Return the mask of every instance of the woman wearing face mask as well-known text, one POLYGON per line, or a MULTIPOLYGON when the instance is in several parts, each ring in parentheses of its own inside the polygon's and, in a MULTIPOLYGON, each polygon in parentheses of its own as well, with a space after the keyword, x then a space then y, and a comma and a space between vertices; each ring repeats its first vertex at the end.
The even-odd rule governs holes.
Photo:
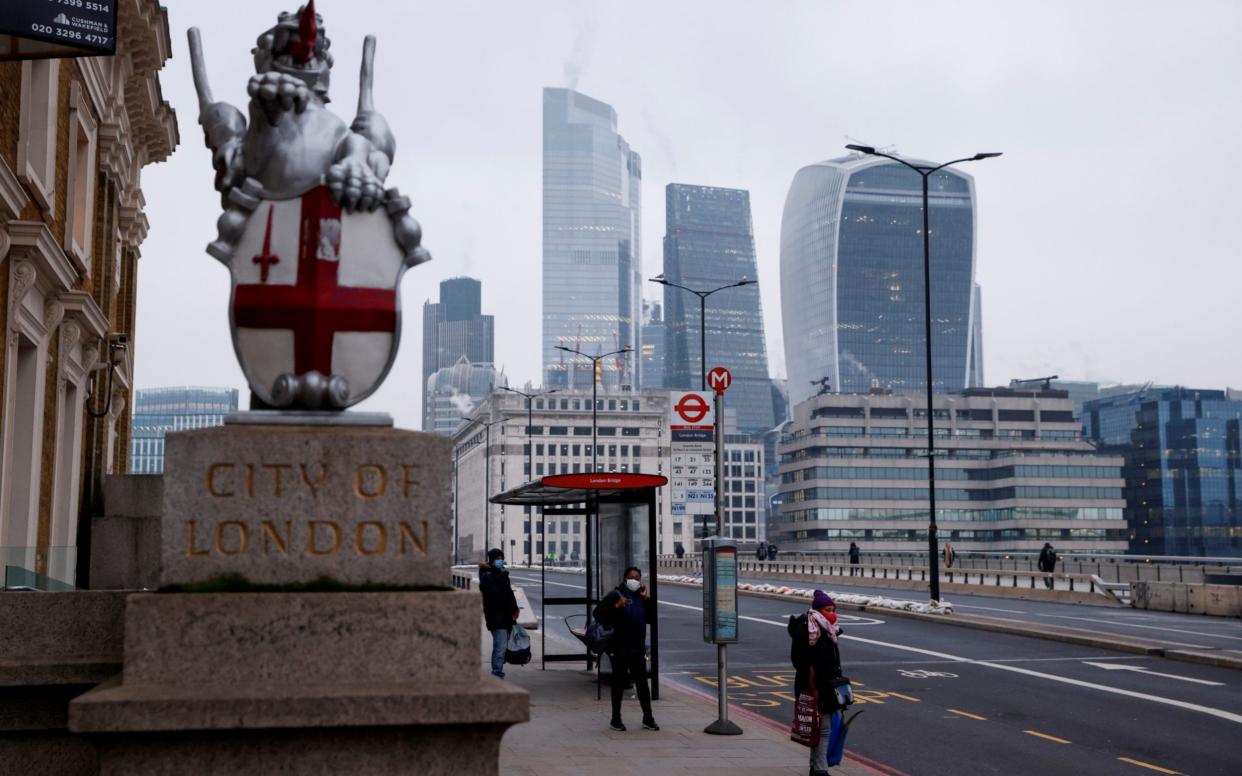
POLYGON ((827 755, 833 714, 840 713, 835 704, 832 682, 843 674, 838 644, 841 629, 837 624, 837 616, 833 599, 826 592, 815 590, 810 610, 801 616, 791 617, 788 628, 791 639, 791 661, 795 669, 795 695, 799 694, 807 687, 813 670, 814 682, 819 697, 820 735, 810 754, 810 776, 826 776, 828 772, 827 755))
POLYGON ((493 638, 493 646, 491 658, 491 673, 498 678, 504 679, 505 654, 512 625, 518 619, 519 609, 509 578, 502 550, 494 548, 488 551, 486 564, 480 564, 478 577, 486 626, 493 638))
POLYGON ((630 567, 625 572, 622 584, 606 595, 594 611, 594 619, 615 630, 608 652, 612 670, 611 704, 612 708, 611 729, 618 731, 627 730, 621 719, 621 702, 628 679, 633 681, 643 714, 642 727, 648 730, 660 730, 652 715, 650 692, 645 670, 645 645, 647 625, 651 622, 653 613, 649 595, 638 568, 630 567))

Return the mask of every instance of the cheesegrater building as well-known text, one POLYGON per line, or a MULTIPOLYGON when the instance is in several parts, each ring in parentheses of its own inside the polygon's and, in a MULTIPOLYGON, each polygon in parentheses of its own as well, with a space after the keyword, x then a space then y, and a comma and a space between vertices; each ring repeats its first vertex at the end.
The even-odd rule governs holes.
MULTIPOLYGON (((781 282, 784 335, 791 404, 802 403, 816 392, 811 382, 826 379, 834 392, 863 393, 875 388, 901 394, 925 392, 925 336, 921 177, 896 162, 871 156, 849 156, 806 166, 796 174, 785 203, 781 237, 781 282)), ((975 282, 975 203, 973 178, 950 168, 929 177, 932 307, 933 389, 940 394, 982 384, 981 292, 975 282)))

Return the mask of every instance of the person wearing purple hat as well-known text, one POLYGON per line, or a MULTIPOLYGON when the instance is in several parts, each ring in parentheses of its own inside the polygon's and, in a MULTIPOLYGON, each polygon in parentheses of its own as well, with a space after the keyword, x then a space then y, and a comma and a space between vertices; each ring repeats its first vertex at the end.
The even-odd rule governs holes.
POLYGON ((791 637, 791 661, 795 670, 795 696, 800 695, 813 679, 819 698, 820 736, 810 755, 810 776, 824 776, 828 773, 827 754, 831 730, 831 716, 838 711, 834 704, 833 680, 843 675, 837 637, 843 632, 837 624, 835 602, 826 592, 817 589, 813 595, 811 607, 804 615, 790 617, 787 630, 791 637))

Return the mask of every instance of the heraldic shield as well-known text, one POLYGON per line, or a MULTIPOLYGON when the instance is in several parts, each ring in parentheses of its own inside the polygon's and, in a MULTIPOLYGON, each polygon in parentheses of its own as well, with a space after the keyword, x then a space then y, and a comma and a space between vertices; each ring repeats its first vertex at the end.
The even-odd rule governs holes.
POLYGON ((261 200, 237 243, 232 264, 231 327, 236 354, 255 395, 273 407, 288 404, 294 380, 315 371, 326 380, 343 377, 349 393, 339 403, 346 406, 360 402, 380 385, 396 356, 400 331, 400 305, 397 287, 406 267, 403 251, 394 236, 388 213, 380 211, 344 213, 326 186, 317 186, 296 199, 261 200))

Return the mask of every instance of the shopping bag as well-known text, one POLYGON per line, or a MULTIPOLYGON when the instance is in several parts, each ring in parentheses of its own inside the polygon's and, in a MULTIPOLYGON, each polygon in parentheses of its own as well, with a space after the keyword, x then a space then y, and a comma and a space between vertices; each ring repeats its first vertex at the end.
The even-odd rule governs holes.
POLYGON ((795 703, 793 721, 790 734, 791 740, 804 746, 812 747, 817 744, 820 733, 820 719, 818 707, 818 695, 812 682, 808 682, 808 686, 799 694, 795 703))
POLYGON ((856 717, 861 714, 862 710, 856 712, 846 719, 843 711, 839 710, 832 714, 829 743, 827 753, 827 763, 830 767, 839 765, 843 759, 845 744, 849 729, 856 717))
POLYGON ((532 658, 530 637, 526 630, 515 622, 511 629, 505 655, 505 662, 514 665, 524 665, 530 662, 532 658))

